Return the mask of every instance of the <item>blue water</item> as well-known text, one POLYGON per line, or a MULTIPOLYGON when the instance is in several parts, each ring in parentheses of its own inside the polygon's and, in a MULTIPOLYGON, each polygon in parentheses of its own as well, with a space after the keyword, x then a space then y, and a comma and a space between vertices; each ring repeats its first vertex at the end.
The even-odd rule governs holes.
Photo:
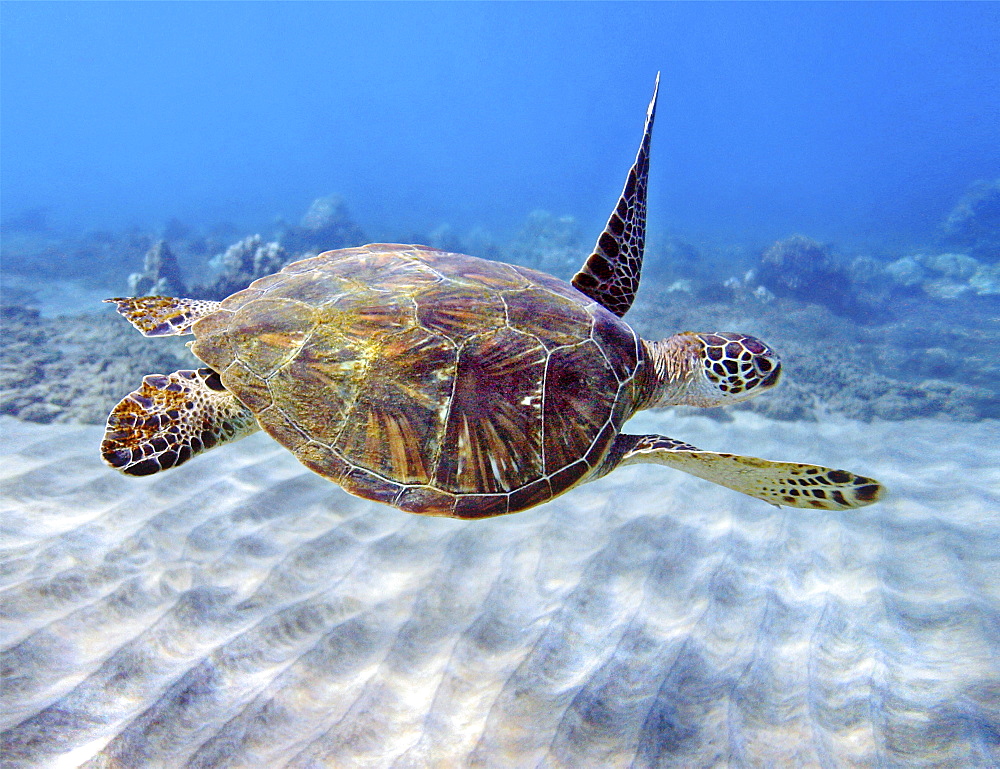
POLYGON ((0 658, 0 750, 6 766, 610 766, 999 766, 1000 350, 1000 3, 48 3, 0 1, 0 658), (667 435, 712 450, 847 468, 885 483, 886 499, 856 511, 781 508, 660 466, 625 467, 528 512, 475 522, 412 515, 346 494, 261 433, 145 479, 117 474, 100 460, 107 413, 148 375, 201 366, 179 338, 141 338, 101 298, 156 293, 219 299, 302 254, 377 239, 428 242, 450 225, 456 247, 570 277, 605 224, 634 158, 656 73, 662 73, 651 164, 647 255, 639 297, 625 319, 648 340, 688 329, 758 335, 782 355, 782 387, 722 413, 658 409, 639 414, 628 431, 667 435), (321 228, 295 227, 314 199, 340 194, 358 227, 321 228), (979 191, 947 230, 941 224, 978 179, 979 191))
POLYGON ((370 233, 430 229, 443 223, 510 234, 534 208, 575 216, 589 233, 602 225, 634 153, 655 72, 663 73, 650 188, 650 228, 670 235, 769 240, 802 231, 817 239, 852 243, 926 240, 968 184, 1000 173, 1000 5, 995 3, 705 4, 599 3, 2 3, 2 12, 2 206, 7 220, 35 208, 46 208, 49 223, 66 231, 160 226, 173 217, 195 226, 231 221, 243 230, 266 226, 280 215, 294 221, 320 194, 342 194, 358 222, 370 233))

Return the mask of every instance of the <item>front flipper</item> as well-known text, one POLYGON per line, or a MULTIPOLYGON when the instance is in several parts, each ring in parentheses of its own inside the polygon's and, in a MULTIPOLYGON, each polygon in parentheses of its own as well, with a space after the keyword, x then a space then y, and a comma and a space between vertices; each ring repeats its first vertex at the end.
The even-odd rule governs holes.
POLYGON ((623 316, 632 305, 639 283, 644 250, 647 188, 650 145, 656 106, 659 78, 658 73, 653 95, 648 107, 643 137, 635 161, 628 174, 624 189, 614 210, 591 255, 571 282, 574 287, 619 317, 623 316))
POLYGON ((107 299, 103 302, 116 304, 117 311, 123 316, 137 329, 147 337, 190 334, 192 325, 199 319, 216 311, 222 303, 216 301, 156 296, 122 297, 107 299))
POLYGON ((217 373, 206 367, 196 371, 183 370, 167 375, 151 375, 144 377, 142 386, 119 402, 109 416, 101 450, 104 461, 112 467, 130 475, 149 475, 184 463, 192 456, 220 444, 246 436, 258 430, 259 426, 253 413, 224 388, 217 373))
POLYGON ((851 509, 874 503, 884 495, 885 488, 875 480, 846 471, 806 464, 770 461, 753 457, 704 451, 685 443, 659 435, 623 435, 618 436, 609 456, 608 470, 621 465, 648 462, 669 466, 776 505, 831 510, 851 509))

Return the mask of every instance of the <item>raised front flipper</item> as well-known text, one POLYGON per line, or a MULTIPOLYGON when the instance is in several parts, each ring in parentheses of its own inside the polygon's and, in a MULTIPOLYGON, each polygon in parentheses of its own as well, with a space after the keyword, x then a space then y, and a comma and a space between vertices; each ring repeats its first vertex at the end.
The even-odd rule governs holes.
POLYGON ((878 481, 846 471, 805 464, 765 460, 754 457, 704 451, 685 443, 660 435, 623 435, 618 436, 609 456, 608 470, 618 466, 642 462, 656 463, 679 469, 704 479, 779 506, 839 510, 861 507, 876 502, 884 495, 885 489, 878 481))
POLYGON ((216 301, 156 296, 144 297, 121 297, 103 300, 108 303, 115 303, 117 311, 137 329, 147 337, 190 334, 192 325, 201 318, 215 312, 221 303, 216 301))
POLYGON ((224 388, 216 372, 204 367, 196 371, 183 370, 167 375, 151 375, 144 377, 141 387, 124 398, 110 414, 101 448, 104 461, 112 467, 130 475, 149 475, 184 463, 192 456, 220 444, 249 435, 260 428, 254 414, 224 388))
POLYGON ((623 192, 592 254, 571 281, 574 287, 619 317, 623 316, 632 305, 639 283, 644 250, 647 186, 650 145, 656 106, 659 78, 658 73, 653 95, 648 107, 643 137, 634 163, 629 172, 623 192))

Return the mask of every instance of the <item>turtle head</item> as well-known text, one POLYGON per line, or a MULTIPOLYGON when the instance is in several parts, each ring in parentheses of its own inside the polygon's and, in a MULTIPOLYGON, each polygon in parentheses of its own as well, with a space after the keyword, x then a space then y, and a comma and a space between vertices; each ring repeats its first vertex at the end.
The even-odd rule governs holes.
POLYGON ((648 361, 651 365, 652 379, 647 406, 687 405, 705 407, 722 406, 746 400, 774 387, 780 381, 781 365, 777 355, 768 345, 752 336, 729 332, 709 333, 682 332, 660 342, 644 342, 648 361))

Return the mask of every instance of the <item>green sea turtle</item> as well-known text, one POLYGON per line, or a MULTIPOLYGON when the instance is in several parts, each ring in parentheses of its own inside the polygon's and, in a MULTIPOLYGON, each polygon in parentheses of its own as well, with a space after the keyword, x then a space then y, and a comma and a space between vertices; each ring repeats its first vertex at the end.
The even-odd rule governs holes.
POLYGON ((782 370, 777 356, 765 343, 744 334, 683 332, 661 341, 643 341, 621 318, 632 304, 639 281, 644 246, 647 173, 656 97, 654 88, 642 141, 622 194, 594 250, 571 283, 526 268, 413 245, 381 244, 331 251, 289 265, 220 302, 162 297, 114 298, 118 311, 147 336, 194 334, 193 351, 206 368, 145 377, 140 388, 123 399, 110 414, 101 453, 109 465, 131 475, 146 475, 182 464, 196 454, 262 428, 308 467, 354 494, 421 514, 482 518, 524 510, 629 463, 652 462, 671 466, 774 504, 827 509, 855 508, 878 500, 884 489, 877 481, 843 470, 705 451, 665 436, 622 434, 623 424, 639 409, 677 404, 715 406, 742 401, 776 385, 782 370))

